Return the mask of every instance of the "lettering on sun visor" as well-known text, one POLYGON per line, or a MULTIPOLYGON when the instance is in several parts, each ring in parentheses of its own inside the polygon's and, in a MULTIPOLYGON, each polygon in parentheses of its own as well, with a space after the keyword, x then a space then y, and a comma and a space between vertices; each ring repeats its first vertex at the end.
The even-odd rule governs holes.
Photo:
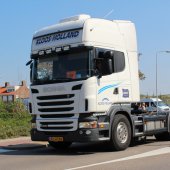
POLYGON ((76 31, 71 31, 58 33, 51 35, 46 36, 38 38, 36 41, 36 45, 38 45, 52 42, 61 40, 65 40, 74 38, 78 37, 80 32, 78 31, 80 30, 74 30, 76 31))

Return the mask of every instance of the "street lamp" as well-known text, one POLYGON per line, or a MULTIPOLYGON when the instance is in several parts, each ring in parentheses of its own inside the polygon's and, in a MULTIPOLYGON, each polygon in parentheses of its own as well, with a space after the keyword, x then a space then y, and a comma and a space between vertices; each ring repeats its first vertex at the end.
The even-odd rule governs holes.
POLYGON ((164 50, 166 51, 157 51, 156 54, 156 96, 157 106, 156 111, 157 109, 157 115, 158 113, 158 63, 157 62, 158 54, 163 53, 170 53, 170 51, 168 50, 164 50))

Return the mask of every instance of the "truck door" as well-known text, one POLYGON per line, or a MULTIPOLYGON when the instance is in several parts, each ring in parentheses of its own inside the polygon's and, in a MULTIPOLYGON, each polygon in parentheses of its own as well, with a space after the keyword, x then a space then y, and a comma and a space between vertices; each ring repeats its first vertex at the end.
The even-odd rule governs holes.
POLYGON ((95 63, 97 72, 97 93, 97 111, 102 112, 103 112, 109 109, 112 104, 113 103, 118 102, 119 96, 119 92, 118 88, 120 83, 118 80, 118 78, 117 74, 114 74, 114 69, 113 67, 114 63, 112 55, 112 51, 100 49, 100 50, 97 51, 97 54, 98 58, 97 58, 95 63))

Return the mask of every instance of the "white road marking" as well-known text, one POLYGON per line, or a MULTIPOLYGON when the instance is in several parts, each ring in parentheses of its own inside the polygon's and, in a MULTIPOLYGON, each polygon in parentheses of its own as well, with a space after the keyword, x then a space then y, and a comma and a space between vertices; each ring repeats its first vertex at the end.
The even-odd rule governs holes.
POLYGON ((164 154, 170 153, 170 147, 167 147, 163 148, 147 152, 144 153, 131 156, 118 159, 114 160, 107 161, 93 164, 82 166, 73 168, 65 169, 66 170, 73 170, 86 168, 90 167, 97 166, 105 164, 113 163, 123 161, 135 159, 141 158, 154 156, 164 154))
POLYGON ((2 153, 14 151, 15 150, 3 149, 0 148, 0 153, 2 153))

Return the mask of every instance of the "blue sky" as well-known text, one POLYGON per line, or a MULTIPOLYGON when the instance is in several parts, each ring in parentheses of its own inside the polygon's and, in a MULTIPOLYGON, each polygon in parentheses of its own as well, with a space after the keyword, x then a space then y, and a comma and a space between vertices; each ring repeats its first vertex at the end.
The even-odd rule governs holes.
MULTIPOLYGON (((29 82, 29 67, 25 67, 25 63, 29 60, 31 47, 32 36, 35 31, 43 27, 57 23, 60 19, 82 13, 91 15, 93 17, 103 18, 108 13, 113 10, 113 12, 106 19, 117 19, 130 20, 134 22, 136 26, 138 41, 138 51, 143 54, 140 58, 140 68, 145 74, 147 78, 143 81, 140 84, 141 93, 147 94, 151 94, 155 93, 155 64, 156 52, 162 50, 170 50, 170 0, 61 0, 63 1, 55 0, 0 0, 1 4, 0 5, 0 85, 3 85, 7 81, 14 85, 18 84, 23 78, 29 82)), ((158 56, 158 93, 164 94, 165 93, 170 93, 170 54, 160 53, 158 56)))

